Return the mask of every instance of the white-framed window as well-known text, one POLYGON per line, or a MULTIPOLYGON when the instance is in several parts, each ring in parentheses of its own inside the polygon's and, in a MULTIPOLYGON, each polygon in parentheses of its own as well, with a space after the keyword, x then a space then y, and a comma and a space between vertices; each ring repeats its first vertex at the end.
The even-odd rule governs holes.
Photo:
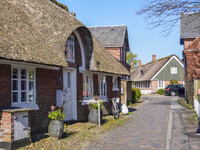
POLYGON ((83 83, 83 97, 84 99, 88 99, 93 97, 93 75, 92 74, 90 75, 83 75, 83 81, 82 79, 83 83))
POLYGON ((75 44, 74 40, 74 36, 72 35, 70 35, 67 40, 66 46, 65 49, 65 56, 68 62, 69 61, 74 62, 75 60, 75 46, 74 42, 75 44))
POLYGON ((112 90, 115 91, 119 91, 118 82, 118 77, 113 77, 113 86, 112 90))
POLYGON ((158 81, 158 89, 160 89, 164 88, 164 81, 158 81))
POLYGON ((99 91, 99 97, 107 97, 107 81, 105 76, 100 76, 98 77, 99 91))
POLYGON ((35 77, 35 69, 27 69, 15 67, 13 67, 12 70, 12 105, 24 104, 28 104, 35 103, 36 84, 35 77))
POLYGON ((171 74, 177 74, 177 67, 170 67, 171 74))

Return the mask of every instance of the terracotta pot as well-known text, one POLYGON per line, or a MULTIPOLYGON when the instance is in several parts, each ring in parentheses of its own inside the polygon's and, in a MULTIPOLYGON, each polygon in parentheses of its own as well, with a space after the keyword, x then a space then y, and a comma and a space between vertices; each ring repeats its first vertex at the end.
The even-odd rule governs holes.
POLYGON ((57 139, 61 138, 62 135, 64 130, 64 122, 63 121, 55 120, 51 120, 49 124, 48 129, 49 136, 53 138, 53 139, 57 139))

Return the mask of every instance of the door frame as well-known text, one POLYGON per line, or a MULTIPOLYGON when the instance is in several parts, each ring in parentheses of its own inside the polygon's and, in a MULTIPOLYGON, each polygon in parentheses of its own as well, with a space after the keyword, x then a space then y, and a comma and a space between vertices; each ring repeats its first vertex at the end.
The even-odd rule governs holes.
POLYGON ((77 75, 76 68, 67 68, 69 67, 63 69, 63 90, 65 90, 64 88, 66 83, 65 79, 64 75, 65 77, 65 71, 70 71, 71 73, 71 80, 72 96, 72 112, 73 110, 72 115, 73 113, 72 118, 73 120, 77 120, 77 75))

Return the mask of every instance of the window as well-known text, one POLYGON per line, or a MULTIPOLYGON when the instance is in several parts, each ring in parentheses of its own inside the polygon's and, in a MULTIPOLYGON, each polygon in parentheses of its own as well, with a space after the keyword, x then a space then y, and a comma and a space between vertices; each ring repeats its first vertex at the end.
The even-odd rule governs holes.
POLYGON ((98 77, 99 89, 99 97, 107 97, 107 81, 105 76, 100 76, 98 77))
POLYGON ((177 67, 172 67, 170 68, 171 74, 177 74, 177 67))
POLYGON ((31 103, 35 102, 35 71, 31 69, 24 69, 16 68, 12 68, 12 102, 13 104, 26 103, 31 103))
POLYGON ((158 87, 159 89, 164 88, 164 81, 158 81, 158 87))
POLYGON ((67 40, 65 51, 65 56, 68 61, 73 61, 74 63, 75 59, 75 53, 74 40, 74 36, 70 35, 67 40))
POLYGON ((118 84, 118 77, 113 77, 113 89, 111 90, 115 91, 119 91, 118 84))
POLYGON ((120 53, 121 57, 121 61, 123 61, 123 51, 121 47, 120 51, 121 55, 120 53))
POLYGON ((83 98, 89 98, 93 97, 93 79, 92 75, 83 75, 83 98))

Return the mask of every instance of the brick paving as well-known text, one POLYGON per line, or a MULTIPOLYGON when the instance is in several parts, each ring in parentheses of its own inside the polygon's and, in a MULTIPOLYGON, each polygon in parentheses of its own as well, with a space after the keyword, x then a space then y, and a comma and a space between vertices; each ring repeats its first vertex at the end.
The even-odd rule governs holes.
POLYGON ((132 114, 131 118, 125 125, 113 130, 106 135, 101 138, 100 140, 89 147, 88 150, 131 150, 129 149, 136 150, 164 150, 166 141, 168 125, 169 113, 170 111, 171 97, 159 96, 155 97, 148 97, 148 99, 144 102, 140 108, 136 107, 136 111, 132 114))

